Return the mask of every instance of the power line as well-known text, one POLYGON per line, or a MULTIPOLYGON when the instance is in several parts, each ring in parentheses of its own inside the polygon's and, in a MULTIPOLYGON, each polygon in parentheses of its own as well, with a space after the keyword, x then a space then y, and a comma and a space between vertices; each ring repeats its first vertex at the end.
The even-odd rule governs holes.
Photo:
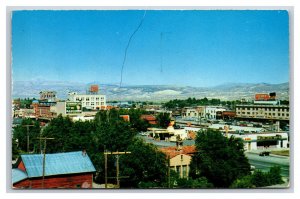
POLYGON ((121 76, 120 85, 119 87, 121 88, 123 77, 123 71, 125 63, 127 56, 127 52, 130 45, 131 41, 133 37, 140 28, 143 23, 146 13, 146 11, 145 9, 143 17, 140 22, 138 26, 131 35, 128 42, 126 47, 123 61, 121 71, 121 76))

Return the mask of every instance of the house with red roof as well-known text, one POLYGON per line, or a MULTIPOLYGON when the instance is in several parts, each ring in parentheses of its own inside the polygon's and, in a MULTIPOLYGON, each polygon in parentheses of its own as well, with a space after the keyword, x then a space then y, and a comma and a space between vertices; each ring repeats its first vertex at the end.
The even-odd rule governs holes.
POLYGON ((170 162, 169 165, 170 165, 170 169, 172 169, 178 173, 181 179, 182 178, 187 178, 189 177, 190 165, 192 159, 192 155, 196 152, 196 147, 194 146, 183 146, 179 148, 175 146, 171 146, 173 147, 164 147, 159 149, 166 155, 170 162))
POLYGON ((141 115, 140 118, 141 119, 146 121, 150 124, 154 124, 153 125, 157 124, 157 122, 156 117, 152 115, 148 115, 144 114, 145 115, 141 115))

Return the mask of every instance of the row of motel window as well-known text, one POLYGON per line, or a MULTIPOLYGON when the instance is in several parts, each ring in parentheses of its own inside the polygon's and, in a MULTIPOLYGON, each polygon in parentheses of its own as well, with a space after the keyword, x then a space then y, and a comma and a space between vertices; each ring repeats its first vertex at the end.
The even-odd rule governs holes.
MULTIPOLYGON (((84 103, 86 102, 82 102, 83 107, 84 106, 87 106, 92 105, 90 106, 99 105, 101 104, 98 102, 94 103, 96 102, 90 102, 92 103, 88 102, 84 103)), ((104 104, 104 102, 101 102, 102 107, 104 104)))
MULTIPOLYGON (((76 101, 81 101, 79 100, 84 101, 90 101, 90 97, 85 97, 87 98, 83 97, 79 98, 80 97, 76 97, 76 101)), ((96 98, 96 101, 100 101, 100 98, 98 97, 91 97, 91 101, 94 101, 96 98)), ((104 99, 104 97, 101 97, 101 101, 105 100, 104 99)))
POLYGON ((239 109, 242 110, 259 110, 272 111, 287 112, 289 112, 289 108, 250 108, 244 107, 246 108, 237 108, 238 111, 239 109))
MULTIPOLYGON (((284 114, 286 113, 277 113, 277 117, 278 116, 289 117, 289 113, 284 114)), ((265 115, 274 116, 276 116, 276 114, 274 113, 267 113, 269 114, 265 113, 265 115)), ((246 112, 237 112, 237 114, 246 114, 246 112)), ((256 115, 258 114, 259 115, 262 115, 257 113, 252 113, 253 116, 253 114, 256 115)), ((247 112, 248 115, 252 114, 250 113, 252 112, 247 112)))

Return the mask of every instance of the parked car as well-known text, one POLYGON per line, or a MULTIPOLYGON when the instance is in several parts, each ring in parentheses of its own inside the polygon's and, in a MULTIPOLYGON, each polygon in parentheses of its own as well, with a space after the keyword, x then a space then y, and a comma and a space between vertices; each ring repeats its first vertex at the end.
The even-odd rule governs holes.
POLYGON ((259 156, 269 156, 270 152, 266 151, 262 151, 264 152, 259 153, 259 156))

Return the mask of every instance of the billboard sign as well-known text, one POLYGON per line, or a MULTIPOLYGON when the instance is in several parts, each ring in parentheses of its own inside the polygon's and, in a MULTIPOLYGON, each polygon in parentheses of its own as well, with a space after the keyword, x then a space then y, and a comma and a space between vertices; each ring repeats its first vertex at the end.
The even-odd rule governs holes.
POLYGON ((82 111, 82 106, 81 102, 66 102, 66 111, 67 115, 69 113, 81 113, 82 111))

